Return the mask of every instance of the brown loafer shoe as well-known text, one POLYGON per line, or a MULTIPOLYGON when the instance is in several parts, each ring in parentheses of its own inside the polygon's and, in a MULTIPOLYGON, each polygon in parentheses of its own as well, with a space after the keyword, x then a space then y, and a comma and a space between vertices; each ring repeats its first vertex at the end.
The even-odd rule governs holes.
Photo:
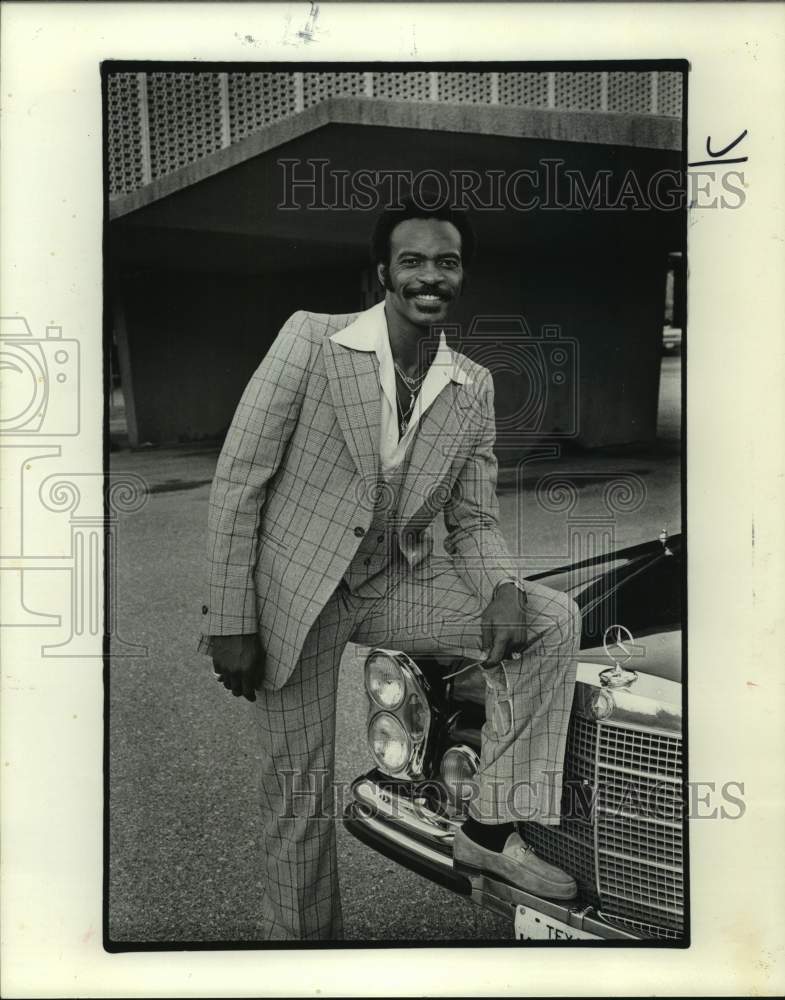
POLYGON ((501 852, 493 851, 478 844, 459 829, 454 838, 453 859, 455 870, 468 875, 485 874, 494 875, 521 889, 546 898, 565 900, 573 899, 577 893, 577 885, 574 879, 561 869, 543 860, 522 839, 516 831, 510 834, 501 852))

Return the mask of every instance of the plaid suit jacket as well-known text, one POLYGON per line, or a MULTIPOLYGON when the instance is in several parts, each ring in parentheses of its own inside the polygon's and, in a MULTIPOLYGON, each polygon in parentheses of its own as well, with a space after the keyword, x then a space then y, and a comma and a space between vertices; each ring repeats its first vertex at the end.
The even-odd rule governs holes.
MULTIPOLYGON (((289 318, 249 382, 238 405, 219 458, 210 493, 207 538, 209 593, 203 609, 201 649, 209 652, 209 636, 258 632, 265 654, 264 687, 279 689, 292 673, 309 630, 345 573, 372 519, 378 479, 381 396, 376 353, 341 346, 330 338, 364 314, 330 315, 298 311, 289 318)), ((513 560, 498 526, 493 385, 489 371, 454 351, 451 378, 424 415, 410 450, 397 511, 399 545, 411 566, 430 555, 433 541, 427 526, 443 511, 448 535, 444 547, 485 606, 491 601, 495 585, 515 574, 513 560)))

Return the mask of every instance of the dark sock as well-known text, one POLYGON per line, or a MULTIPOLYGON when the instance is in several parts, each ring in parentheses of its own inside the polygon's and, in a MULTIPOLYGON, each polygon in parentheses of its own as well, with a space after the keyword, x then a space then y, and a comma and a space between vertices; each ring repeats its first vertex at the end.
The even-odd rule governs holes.
POLYGON ((488 824, 479 822, 468 815, 462 827, 463 832, 476 843, 490 850, 501 852, 508 837, 515 829, 514 823, 488 824))

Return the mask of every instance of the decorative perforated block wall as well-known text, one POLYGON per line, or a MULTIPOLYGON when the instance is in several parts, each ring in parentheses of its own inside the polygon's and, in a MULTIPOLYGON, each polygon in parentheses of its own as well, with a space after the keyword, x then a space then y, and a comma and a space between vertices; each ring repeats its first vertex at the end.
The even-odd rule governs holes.
POLYGON ((657 74, 643 73, 611 72, 608 76, 608 110, 612 111, 640 113, 652 113, 652 104, 653 96, 652 77, 657 74))
POLYGON ((153 73, 148 75, 148 105, 151 173, 154 178, 170 173, 178 168, 212 153, 222 147, 221 75, 214 73, 153 73))
POLYGON ((499 82, 499 103, 503 105, 526 107, 547 107, 549 94, 549 73, 529 73, 525 72, 513 73, 500 72, 498 76, 499 82))
POLYGON ((125 73, 110 75, 107 80, 107 146, 110 193, 115 194, 138 189, 150 181, 149 162, 149 152, 146 158, 142 151, 145 147, 149 150, 149 143, 143 143, 142 128, 146 121, 143 111, 145 103, 140 92, 147 82, 142 74, 125 73))
POLYGON ((303 74, 303 100, 305 108, 331 97, 336 96, 364 96, 364 73, 347 73, 315 72, 303 74))
POLYGON ((577 73, 564 73, 554 74, 555 98, 554 107, 569 110, 588 110, 597 111, 602 110, 603 100, 602 94, 603 88, 603 75, 596 73, 581 72, 577 73))
POLYGON ((297 109, 297 87, 294 73, 271 72, 267 73, 230 73, 227 77, 231 141, 236 142, 271 123, 293 115, 297 109))
POLYGON ((426 101, 430 100, 430 73, 421 71, 390 73, 373 73, 373 96, 377 98, 393 100, 426 101))
POLYGON ((450 103, 490 104, 491 100, 492 79, 490 73, 447 72, 438 74, 438 100, 450 103))
POLYGON ((413 102, 437 101, 448 104, 495 105, 563 111, 587 111, 680 117, 682 112, 682 75, 675 72, 431 72, 416 70, 400 72, 351 72, 117 73, 108 77, 107 95, 110 198, 131 192, 156 179, 334 96, 413 102))

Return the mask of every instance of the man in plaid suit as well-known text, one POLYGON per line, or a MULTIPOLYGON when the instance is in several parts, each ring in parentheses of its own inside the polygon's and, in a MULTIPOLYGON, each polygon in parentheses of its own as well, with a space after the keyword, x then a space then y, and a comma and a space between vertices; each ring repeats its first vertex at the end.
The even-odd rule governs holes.
POLYGON ((242 395, 221 453, 210 495, 208 530, 209 590, 200 649, 212 656, 215 674, 234 695, 253 701, 262 755, 262 806, 266 867, 262 917, 268 939, 338 940, 342 934, 333 813, 330 808, 338 667, 346 642, 482 659, 488 690, 476 799, 454 845, 455 865, 488 871, 524 888, 560 899, 573 898, 577 888, 570 876, 539 858, 516 831, 516 818, 557 824, 564 751, 575 678, 581 615, 571 598, 529 581, 523 585, 498 525, 493 384, 489 371, 431 338, 459 293, 475 246, 467 217, 450 209, 424 211, 410 201, 403 210, 380 215, 372 246, 385 300, 364 313, 338 316, 297 312, 287 321, 242 395), (446 519, 446 557, 433 554, 429 525, 439 513, 446 519), (292 810, 293 789, 309 791, 305 816, 292 810))

